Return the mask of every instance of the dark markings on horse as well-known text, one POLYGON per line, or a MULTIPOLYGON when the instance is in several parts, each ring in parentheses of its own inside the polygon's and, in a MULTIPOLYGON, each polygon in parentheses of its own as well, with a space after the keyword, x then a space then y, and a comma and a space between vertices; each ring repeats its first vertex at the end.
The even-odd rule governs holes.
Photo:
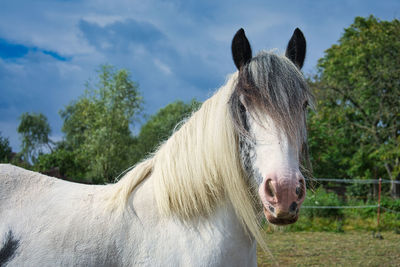
MULTIPOLYGON (((243 168, 248 178, 255 179, 257 186, 264 180, 258 168, 254 166, 256 158, 255 146, 256 144, 255 140, 249 136, 245 136, 239 133, 239 145, 240 157, 243 168)), ((242 120, 244 129, 249 132, 250 131, 250 127, 247 120, 247 115, 244 106, 241 109, 242 120)))
POLYGON ((11 230, 9 230, 4 241, 3 246, 0 251, 0 267, 4 267, 7 263, 13 259, 19 246, 20 241, 14 237, 14 236, 11 230))
MULTIPOLYGON (((239 147, 241 162, 246 173, 249 178, 253 175, 253 166, 255 159, 256 156, 255 151, 255 147, 253 142, 250 138, 250 136, 245 136, 241 134, 239 134, 239 147)), ((240 112, 240 114, 239 114, 242 125, 246 132, 250 132, 250 129, 247 118, 246 109, 243 104, 239 101, 238 103, 240 112)))
POLYGON ((239 136, 239 147, 241 162, 246 173, 249 178, 253 176, 253 165, 256 157, 254 144, 246 137, 244 136, 239 136))

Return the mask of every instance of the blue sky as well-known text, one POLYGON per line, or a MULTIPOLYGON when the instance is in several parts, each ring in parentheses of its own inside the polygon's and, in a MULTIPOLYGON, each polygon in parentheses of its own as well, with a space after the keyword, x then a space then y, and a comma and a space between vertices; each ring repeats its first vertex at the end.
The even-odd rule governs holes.
POLYGON ((324 55, 324 51, 339 39, 345 27, 349 26, 356 16, 368 16, 372 14, 383 20, 400 19, 400 0, 362 1, 322 1, 243 1, 145 0, 102 0, 98 1, 58 0, 39 1, 25 0, 1 0, 0 5, 0 129, 3 137, 8 137, 14 151, 19 151, 20 142, 16 129, 22 112, 42 112, 49 120, 54 140, 62 139, 60 110, 83 93, 85 81, 95 78, 98 65, 107 63, 130 71, 134 80, 139 83, 145 103, 145 115, 153 114, 160 108, 175 100, 187 101, 194 98, 202 101, 223 84, 227 75, 236 71, 231 57, 230 46, 233 35, 242 26, 245 30, 254 51, 276 48, 278 53, 283 53, 287 43, 294 29, 298 26, 304 33, 308 43, 306 60, 303 70, 306 74, 314 73, 317 60, 324 55))

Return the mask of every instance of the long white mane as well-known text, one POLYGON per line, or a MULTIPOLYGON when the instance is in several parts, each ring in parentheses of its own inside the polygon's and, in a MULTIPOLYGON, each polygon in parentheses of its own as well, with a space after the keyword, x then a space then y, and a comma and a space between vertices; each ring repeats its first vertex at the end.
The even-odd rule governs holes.
POLYGON ((203 103, 200 109, 196 112, 165 142, 161 145, 151 158, 146 159, 123 177, 114 187, 111 204, 116 208, 126 207, 127 200, 137 185, 150 175, 154 181, 154 191, 157 205, 161 214, 165 216, 176 216, 186 221, 199 216, 207 217, 211 216, 218 206, 231 202, 239 220, 247 232, 252 234, 261 246, 266 247, 261 233, 256 211, 257 195, 252 190, 244 173, 240 160, 238 138, 230 113, 228 102, 237 82, 237 72, 228 79, 227 83, 216 92, 213 96, 203 103))

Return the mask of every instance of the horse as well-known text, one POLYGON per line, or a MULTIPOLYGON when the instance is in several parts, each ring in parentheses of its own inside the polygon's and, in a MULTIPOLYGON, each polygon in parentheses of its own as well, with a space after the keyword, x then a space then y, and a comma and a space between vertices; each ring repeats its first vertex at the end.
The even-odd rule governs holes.
POLYGON ((313 98, 301 71, 306 51, 306 42, 303 34, 297 27, 288 43, 285 55, 278 55, 272 52, 262 51, 253 57, 251 47, 243 29, 237 31, 231 43, 232 57, 238 71, 227 77, 225 84, 220 88, 174 131, 171 137, 160 145, 155 152, 131 169, 117 183, 102 185, 86 185, 64 181, 7 164, 0 165, 0 266, 253 266, 257 265, 256 244, 266 249, 267 243, 261 227, 263 216, 270 223, 277 225, 291 224, 297 220, 300 208, 306 193, 306 185, 302 171, 307 169, 308 154, 307 149, 306 110, 313 98))

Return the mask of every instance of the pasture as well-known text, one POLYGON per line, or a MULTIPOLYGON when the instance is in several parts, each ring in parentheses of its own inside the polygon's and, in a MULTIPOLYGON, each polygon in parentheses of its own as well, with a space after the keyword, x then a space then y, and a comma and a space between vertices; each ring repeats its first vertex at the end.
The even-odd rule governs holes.
POLYGON ((338 233, 322 232, 277 232, 267 234, 267 240, 268 246, 275 259, 277 264, 272 261, 268 252, 262 252, 259 248, 258 253, 258 265, 261 266, 400 266, 400 235, 393 232, 382 232, 383 240, 372 238, 372 233, 366 231, 338 233))

